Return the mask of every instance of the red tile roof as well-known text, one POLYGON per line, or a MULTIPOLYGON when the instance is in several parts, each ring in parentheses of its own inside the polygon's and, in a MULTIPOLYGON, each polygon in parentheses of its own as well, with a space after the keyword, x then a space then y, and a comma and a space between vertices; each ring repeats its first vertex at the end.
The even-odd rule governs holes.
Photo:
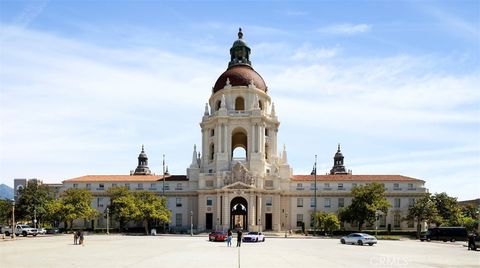
MULTIPOLYGON (((65 180, 64 182, 147 182, 162 181, 164 176, 158 175, 87 175, 85 176, 79 177, 65 180)), ((165 175, 165 181, 188 181, 187 175, 165 175)))
MULTIPOLYGON (((404 176, 400 175, 355 175, 347 174, 345 175, 317 175, 317 181, 403 181, 408 182, 425 182, 425 181, 418 179, 404 176)), ((293 175, 292 181, 314 181, 314 175, 293 175)))

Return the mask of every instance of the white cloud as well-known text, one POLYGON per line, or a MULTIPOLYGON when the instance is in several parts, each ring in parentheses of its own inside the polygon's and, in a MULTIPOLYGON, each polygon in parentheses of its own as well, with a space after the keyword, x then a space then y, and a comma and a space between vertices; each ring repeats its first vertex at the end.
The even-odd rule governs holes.
POLYGON ((347 23, 343 24, 335 24, 322 27, 317 30, 320 33, 326 34, 345 35, 352 35, 369 32, 370 31, 372 27, 370 25, 366 24, 350 24, 347 23))
POLYGON ((321 59, 335 57, 338 53, 339 52, 339 48, 338 47, 330 48, 314 48, 309 44, 304 44, 303 46, 297 49, 296 49, 291 57, 292 60, 299 61, 313 61, 321 59))

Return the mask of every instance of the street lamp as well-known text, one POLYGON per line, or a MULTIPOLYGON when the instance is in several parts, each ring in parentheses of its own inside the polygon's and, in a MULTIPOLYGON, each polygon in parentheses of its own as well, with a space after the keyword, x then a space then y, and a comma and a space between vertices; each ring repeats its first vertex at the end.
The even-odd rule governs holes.
POLYGON ((313 235, 315 236, 316 234, 316 220, 317 202, 317 164, 317 155, 315 155, 315 161, 313 169, 311 175, 314 175, 314 211, 313 215, 314 215, 313 219, 314 231, 313 235))
POLYGON ((193 211, 190 211, 190 223, 191 221, 190 228, 191 226, 190 231, 190 235, 193 236, 193 211))
POLYGON ((378 228, 378 224, 379 216, 383 214, 381 212, 377 210, 376 212, 375 210, 375 236, 377 236, 378 228))
POLYGON ((262 229, 261 218, 258 219, 259 228, 259 232, 262 232, 262 229))
POLYGON ((106 234, 109 235, 109 209, 107 206, 106 210, 107 218, 106 227, 107 231, 106 229, 106 234))
POLYGON ((288 229, 287 225, 288 226, 287 224, 288 220, 287 221, 288 216, 288 212, 285 212, 285 238, 287 238, 287 233, 288 229))
POLYGON ((37 228, 37 221, 36 212, 36 208, 34 208, 34 228, 37 228))
POLYGON ((12 239, 15 239, 16 224, 15 223, 15 202, 16 201, 12 200, 12 230, 11 228, 12 234, 12 239))

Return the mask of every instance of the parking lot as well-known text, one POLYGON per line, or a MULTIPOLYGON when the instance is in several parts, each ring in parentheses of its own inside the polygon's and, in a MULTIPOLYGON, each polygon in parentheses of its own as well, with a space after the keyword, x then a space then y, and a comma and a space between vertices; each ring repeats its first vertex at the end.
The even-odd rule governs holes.
POLYGON ((85 246, 73 245, 73 237, 69 235, 58 235, 56 236, 21 237, 15 241, 8 239, 0 242, 0 267, 194 267, 252 267, 371 267, 480 267, 480 251, 473 252, 466 249, 463 242, 450 243, 436 242, 423 242, 410 240, 402 241, 379 241, 378 245, 371 246, 341 245, 337 239, 301 238, 267 238, 264 243, 243 243, 240 249, 234 247, 230 248, 223 242, 208 242, 208 236, 151 236, 93 235, 85 237, 85 246))

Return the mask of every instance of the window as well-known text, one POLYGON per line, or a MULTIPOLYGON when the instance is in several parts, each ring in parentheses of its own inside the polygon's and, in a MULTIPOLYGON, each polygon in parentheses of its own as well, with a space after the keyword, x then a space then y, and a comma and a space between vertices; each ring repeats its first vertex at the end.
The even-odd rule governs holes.
POLYGON ((176 227, 181 227, 182 225, 182 215, 181 213, 178 213, 177 212, 175 221, 176 227))
POLYGON ((130 189, 130 184, 129 183, 125 183, 125 187, 127 187, 127 189, 130 189))
POLYGON ((137 188, 137 189, 142 190, 143 188, 143 183, 138 183, 137 188))
POLYGON ((396 228, 400 227, 400 213, 399 215, 398 213, 394 215, 394 227, 398 227, 396 228))
POLYGON ((181 207, 182 205, 182 198, 176 198, 176 207, 181 207))
POLYGON ((338 188, 337 186, 338 190, 343 190, 344 188, 343 187, 343 183, 338 183, 338 188))
POLYGON ((73 186, 73 188, 78 188, 78 184, 76 183, 74 183, 73 186))
POLYGON ((400 208, 401 204, 401 199, 399 198, 395 198, 394 201, 394 207, 396 208, 400 208))
POLYGON ((89 183, 86 184, 86 189, 91 189, 91 184, 89 183))
POLYGON ((155 183, 151 183, 150 188, 152 189, 156 189, 156 184, 155 183))
POLYGON ((206 201, 206 205, 208 206, 212 206, 213 204, 213 199, 211 197, 207 197, 206 201))
POLYGON ((214 161, 212 160, 214 160, 214 153, 215 147, 213 143, 210 145, 210 160, 214 161))
POLYGON ((116 183, 112 183, 112 187, 116 187, 118 185, 116 183))
POLYGON ((245 110, 245 102, 243 98, 244 97, 237 97, 235 101, 235 110, 238 111, 245 110))
POLYGON ((103 189, 104 188, 104 184, 102 183, 101 183, 98 185, 100 186, 98 187, 103 189))
POLYGON ((296 189, 299 190, 303 190, 303 184, 301 183, 297 183, 296 189))
POLYGON ((216 130, 212 129, 210 131, 210 135, 212 138, 215 134, 215 131, 216 130))
POLYGON ((380 215, 380 224, 379 222, 380 227, 386 227, 386 215, 380 215))
POLYGON ((408 183, 408 189, 410 190, 414 190, 415 189, 413 183, 408 183))
POLYGON ((338 206, 339 208, 343 208, 344 206, 344 198, 339 198, 338 201, 338 206))
POLYGON ((303 207, 303 198, 297 198, 297 207, 303 207))
POLYGON ((217 111, 220 109, 221 105, 221 101, 219 99, 216 103, 215 107, 217 111))
POLYGON ((177 185, 175 189, 176 190, 183 190, 183 185, 181 183, 177 183, 177 185))
POLYGON ((169 184, 167 183, 164 184, 164 188, 167 192, 167 190, 170 190, 169 184))
POLYGON ((303 214, 297 214, 297 227, 302 227, 303 225, 303 214))
POLYGON ((265 183, 265 187, 269 187, 269 188, 273 187, 273 180, 266 180, 265 183))
MULTIPOLYGON (((310 190, 315 190, 316 186, 315 188, 315 183, 311 183, 310 188, 310 190)), ((318 190, 318 187, 317 188, 318 190)))
POLYGON ((214 185, 213 180, 208 180, 206 181, 205 182, 205 186, 208 187, 213 187, 214 185))
POLYGON ((310 200, 310 205, 311 207, 315 207, 315 197, 312 197, 310 200))
POLYGON ((394 183, 394 187, 393 185, 394 190, 399 190, 400 189, 399 184, 400 183, 394 183))
POLYGON ((103 207, 103 197, 98 197, 97 200, 97 207, 103 207))
POLYGON ((265 136, 269 136, 269 132, 268 128, 265 128, 265 136))
POLYGON ((409 207, 413 205, 414 205, 415 201, 415 198, 409 198, 409 203, 408 201, 409 207))
POLYGON ((266 197, 266 206, 272 206, 272 197, 266 197))
POLYGON ((352 183, 352 188, 357 187, 357 183, 352 183))
POLYGON ((325 198, 324 201, 324 207, 329 208, 331 207, 331 198, 325 198))
POLYGON ((330 185, 330 183, 324 183, 324 190, 331 190, 330 185))

